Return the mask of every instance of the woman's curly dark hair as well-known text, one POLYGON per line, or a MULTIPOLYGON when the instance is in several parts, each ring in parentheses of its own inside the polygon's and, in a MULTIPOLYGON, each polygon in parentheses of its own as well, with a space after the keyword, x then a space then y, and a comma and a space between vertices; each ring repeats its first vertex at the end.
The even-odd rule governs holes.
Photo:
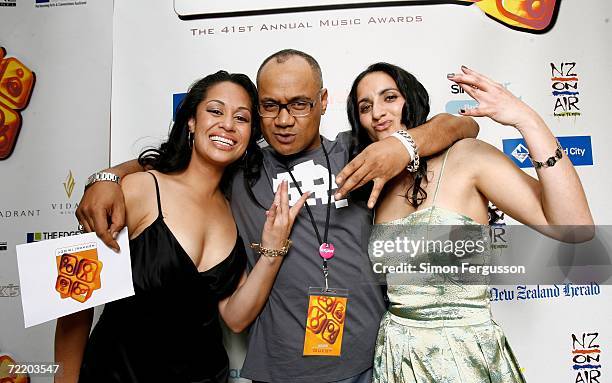
MULTIPOLYGON (((359 109, 357 97, 357 88, 362 79, 367 75, 374 72, 383 72, 390 76, 396 83, 399 91, 406 101, 402 111, 401 121, 408 130, 425 123, 430 111, 428 92, 415 76, 400 67, 388 63, 380 62, 370 65, 367 69, 360 73, 354 81, 347 99, 347 112, 352 134, 352 141, 350 155, 351 160, 372 142, 365 129, 361 126, 359 116, 359 109)), ((411 194, 406 196, 411 205, 416 208, 427 198, 427 194, 421 185, 427 174, 427 158, 421 158, 419 168, 415 175, 411 194)), ((358 195, 369 195, 369 191, 365 191, 358 195)))
MULTIPOLYGON (((259 117, 257 112, 258 98, 257 90, 254 84, 246 75, 238 73, 230 73, 222 70, 204 77, 192 84, 187 94, 178 107, 176 113, 175 118, 170 130, 168 139, 157 148, 147 149, 140 154, 138 161, 142 167, 155 169, 165 174, 186 169, 190 161, 192 152, 188 138, 188 123, 190 119, 195 118, 198 105, 206 98, 207 92, 212 86, 222 82, 230 82, 242 87, 248 93, 251 104, 251 133, 246 153, 240 160, 234 162, 225 169, 220 185, 221 189, 229 198, 231 181, 238 170, 243 169, 245 180, 256 180, 259 176, 260 169, 259 165, 262 161, 263 155, 257 142, 262 136, 259 117)), ((246 189, 252 193, 251 189, 246 189)))

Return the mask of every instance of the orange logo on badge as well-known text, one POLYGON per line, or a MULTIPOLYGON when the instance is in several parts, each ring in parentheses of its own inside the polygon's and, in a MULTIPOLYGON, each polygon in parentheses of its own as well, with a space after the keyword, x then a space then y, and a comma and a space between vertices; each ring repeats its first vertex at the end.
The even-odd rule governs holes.
POLYGON ((307 320, 303 355, 314 355, 339 356, 341 351, 342 338, 345 322, 347 297, 319 296, 310 296, 307 320))
POLYGON ((6 50, 0 46, 0 160, 8 158, 14 149, 21 126, 22 121, 19 111, 25 109, 30 99, 35 81, 35 74, 21 62, 15 58, 4 58, 6 54, 6 50))
POLYGON ((56 291, 60 293, 60 297, 64 299, 69 297, 77 301, 82 303, 88 300, 91 296, 93 292, 101 287, 101 276, 102 262, 98 260, 97 252, 94 248, 72 253, 65 253, 56 256, 58 275, 55 286, 56 291))

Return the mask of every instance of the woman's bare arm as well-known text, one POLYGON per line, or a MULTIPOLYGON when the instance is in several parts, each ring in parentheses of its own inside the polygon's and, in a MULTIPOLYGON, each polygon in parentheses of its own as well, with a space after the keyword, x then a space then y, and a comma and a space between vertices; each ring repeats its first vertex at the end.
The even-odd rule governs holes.
POLYGON ((55 377, 55 383, 74 383, 78 382, 80 369, 86 344, 88 339, 93 319, 93 309, 88 309, 64 317, 58 318, 56 324, 54 349, 55 355, 55 362, 61 366, 61 373, 55 377))
MULTIPOLYGON (((545 234, 563 241, 577 242, 591 239, 593 230, 574 231, 575 226, 593 226, 593 221, 584 190, 576 171, 566 154, 552 166, 536 169, 538 180, 531 177, 514 165, 512 161, 495 148, 479 141, 474 141, 473 156, 474 171, 476 186, 485 196, 503 211, 521 222, 532 226, 545 234)), ((463 68, 463 73, 455 76, 452 80, 459 84, 467 93, 479 102, 479 106, 463 113, 472 116, 487 116, 502 124, 515 127, 525 139, 531 157, 542 162, 555 155, 557 144, 555 137, 540 116, 532 109, 502 86, 480 74, 467 68, 463 68)))
MULTIPOLYGON (((282 257, 272 257, 260 256, 258 261, 247 277, 245 272, 238 287, 232 295, 219 303, 219 313, 229 328, 235 332, 242 332, 259 314, 267 300, 282 262, 282 257)), ((267 218, 263 229, 261 246, 265 248, 279 249, 283 246, 291 231, 295 218, 308 197, 308 191, 290 208, 288 204, 288 183, 283 181, 277 192, 272 207, 266 212, 267 218)))

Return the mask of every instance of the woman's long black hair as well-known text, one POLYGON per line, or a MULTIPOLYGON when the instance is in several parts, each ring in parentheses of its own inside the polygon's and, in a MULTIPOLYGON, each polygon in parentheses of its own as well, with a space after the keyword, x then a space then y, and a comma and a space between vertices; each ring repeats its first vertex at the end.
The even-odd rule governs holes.
MULTIPOLYGON (((352 141, 350 155, 351 159, 373 142, 368 135, 366 129, 361 126, 359 116, 359 109, 357 97, 357 88, 362 79, 367 75, 374 72, 383 72, 390 76, 396 83, 399 91, 405 99, 405 104, 403 108, 401 121, 408 130, 426 122, 430 110, 428 93, 424 87, 412 74, 397 66, 388 63, 380 62, 370 65, 367 69, 360 73, 354 81, 347 99, 347 111, 352 133, 352 141)), ((427 159, 421 157, 419 169, 415 174, 411 194, 407 194, 406 197, 412 206, 416 208, 427 198, 427 194, 421 185, 422 181, 426 182, 427 166, 427 159)), ((358 195, 370 195, 367 190, 358 195)))
MULTIPOLYGON (((192 84, 187 94, 178 107, 176 112, 175 119, 171 127, 168 139, 157 148, 147 149, 140 154, 138 161, 141 166, 154 169, 164 173, 176 172, 187 168, 190 160, 192 151, 188 138, 189 129, 188 124, 190 119, 195 118, 198 105, 206 98, 207 92, 212 86, 222 82, 230 82, 240 86, 248 93, 251 104, 251 133, 246 153, 241 159, 229 165, 225 170, 220 183, 221 190, 229 197, 231 182, 234 175, 239 169, 243 169, 245 180, 256 180, 259 176, 260 169, 259 165, 262 161, 262 152, 257 142, 262 136, 259 116, 257 111, 258 99, 257 89, 248 76, 238 73, 229 73, 222 70, 204 77, 192 84)), ((252 193, 251 188, 246 189, 252 193)))

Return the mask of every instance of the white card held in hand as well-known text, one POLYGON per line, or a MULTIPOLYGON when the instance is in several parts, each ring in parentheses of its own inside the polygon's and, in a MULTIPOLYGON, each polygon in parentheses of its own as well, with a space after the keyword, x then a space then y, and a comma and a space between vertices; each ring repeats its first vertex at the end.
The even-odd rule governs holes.
POLYGON ((123 229, 116 238, 122 250, 119 254, 107 247, 94 233, 90 233, 21 245, 16 247, 25 327, 29 327, 89 308, 134 295, 127 229, 123 229))

